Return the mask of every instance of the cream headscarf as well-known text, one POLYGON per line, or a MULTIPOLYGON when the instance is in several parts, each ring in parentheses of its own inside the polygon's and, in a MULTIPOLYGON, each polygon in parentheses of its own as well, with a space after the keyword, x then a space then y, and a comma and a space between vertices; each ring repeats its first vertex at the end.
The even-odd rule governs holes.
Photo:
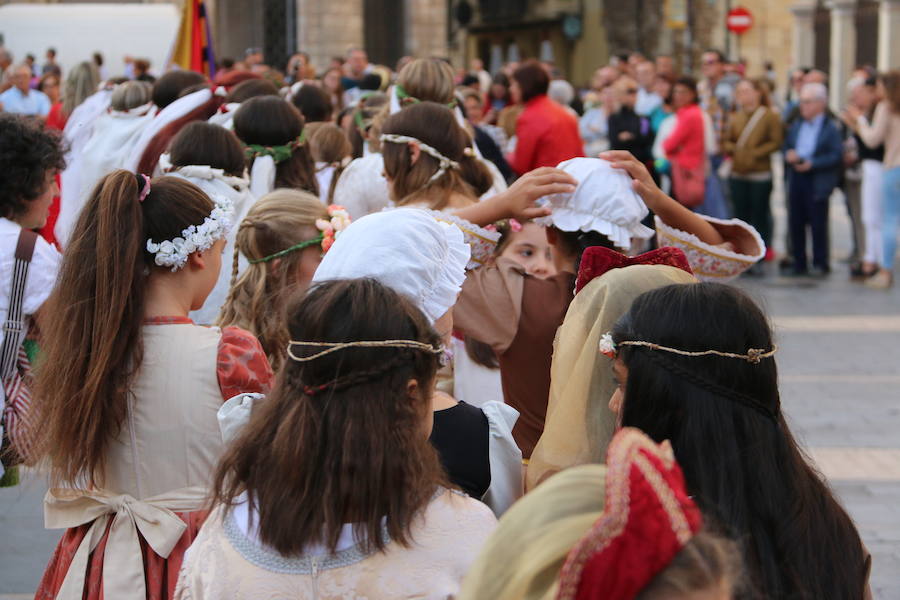
POLYGON ((563 472, 517 502, 501 519, 464 580, 459 600, 547 600, 555 598, 560 571, 569 552, 599 518, 604 508, 606 467, 602 465, 583 465, 563 472))
POLYGON ((544 431, 532 454, 526 476, 526 490, 532 489, 552 474, 575 465, 602 462, 615 429, 616 416, 608 409, 608 403, 615 389, 610 360, 599 352, 599 340, 630 307, 635 298, 645 292, 671 284, 695 283, 696 279, 685 271, 669 266, 635 265, 610 271, 588 283, 575 297, 557 334, 552 361, 550 394, 544 431))

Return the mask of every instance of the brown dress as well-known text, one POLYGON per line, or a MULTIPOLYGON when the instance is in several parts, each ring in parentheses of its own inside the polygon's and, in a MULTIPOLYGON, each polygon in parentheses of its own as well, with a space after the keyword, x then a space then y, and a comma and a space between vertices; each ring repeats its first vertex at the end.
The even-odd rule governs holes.
POLYGON ((492 346, 499 358, 503 391, 506 402, 521 413, 512 434, 525 459, 529 458, 543 430, 549 396, 550 374, 554 337, 574 296, 575 274, 561 273, 547 279, 540 279, 526 274, 521 266, 508 259, 498 259, 496 267, 483 267, 470 272, 454 309, 454 326, 460 331, 492 346))

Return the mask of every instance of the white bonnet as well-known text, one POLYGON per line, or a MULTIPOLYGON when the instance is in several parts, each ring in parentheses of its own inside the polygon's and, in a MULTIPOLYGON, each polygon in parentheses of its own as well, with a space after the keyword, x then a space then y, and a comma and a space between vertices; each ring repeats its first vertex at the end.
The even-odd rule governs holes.
POLYGON ((632 189, 632 180, 624 171, 613 169, 606 160, 595 158, 574 158, 561 163, 557 166, 571 175, 580 182, 574 192, 550 195, 544 198, 552 208, 552 215, 543 219, 544 224, 554 226, 563 231, 596 231, 607 236, 617 246, 624 249, 630 248, 632 238, 647 239, 653 235, 653 230, 640 223, 650 213, 642 200, 632 189))
POLYGON ((313 283, 336 279, 373 278, 411 299, 433 323, 447 312, 455 303, 465 277, 465 269, 470 257, 470 247, 465 243, 462 231, 456 226, 438 221, 426 211, 412 208, 400 208, 367 215, 355 221, 341 233, 322 260, 313 277, 313 283))

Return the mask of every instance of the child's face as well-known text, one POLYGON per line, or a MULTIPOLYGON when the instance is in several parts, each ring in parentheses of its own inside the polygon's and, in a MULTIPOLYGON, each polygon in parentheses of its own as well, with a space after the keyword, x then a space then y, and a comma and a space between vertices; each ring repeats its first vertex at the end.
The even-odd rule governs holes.
POLYGON ((509 233, 510 241, 499 257, 511 259, 523 267, 528 274, 540 278, 546 278, 556 274, 551 252, 551 247, 547 240, 545 231, 542 226, 530 222, 523 224, 521 231, 509 233))
POLYGON ((303 249, 294 274, 295 278, 295 284, 306 288, 312 279, 314 274, 322 259, 322 249, 320 245, 315 245, 303 249))

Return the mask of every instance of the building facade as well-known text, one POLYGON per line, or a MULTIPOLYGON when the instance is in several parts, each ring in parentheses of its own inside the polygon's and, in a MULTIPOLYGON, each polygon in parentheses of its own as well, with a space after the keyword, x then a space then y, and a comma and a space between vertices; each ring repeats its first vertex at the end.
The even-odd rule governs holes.
POLYGON ((791 10, 793 15, 792 64, 800 66, 813 66, 830 74, 830 103, 834 106, 842 106, 846 99, 846 84, 851 73, 857 65, 869 64, 877 67, 879 71, 900 68, 900 0, 803 0, 792 3, 791 10))
POLYGON ((210 13, 217 56, 240 58, 247 48, 262 48, 270 65, 282 68, 294 49, 308 52, 314 65, 324 67, 332 56, 343 56, 351 47, 362 47, 368 51, 371 61, 393 67, 402 56, 448 56, 448 22, 449 8, 446 0, 261 0, 257 2, 242 0, 206 0, 210 13))

